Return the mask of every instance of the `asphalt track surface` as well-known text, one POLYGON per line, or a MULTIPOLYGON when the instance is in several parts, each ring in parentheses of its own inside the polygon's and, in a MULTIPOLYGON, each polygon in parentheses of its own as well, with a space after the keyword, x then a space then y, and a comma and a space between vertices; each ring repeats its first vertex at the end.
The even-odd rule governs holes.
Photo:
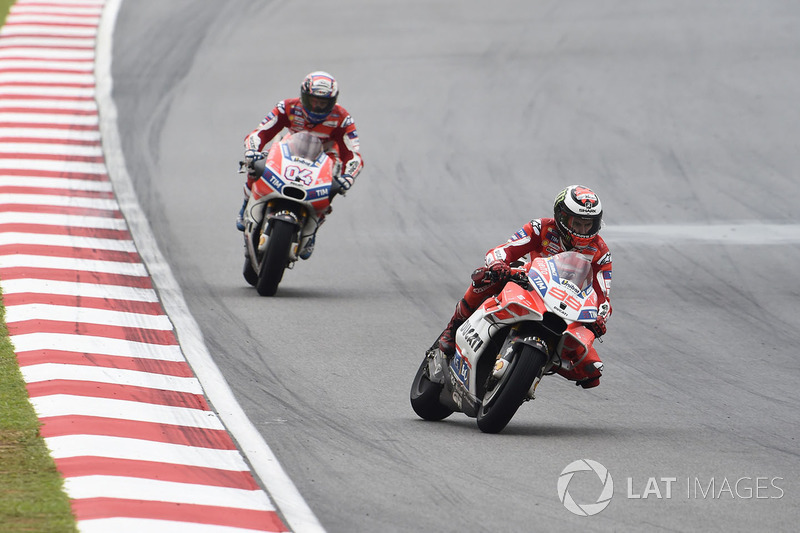
MULTIPOLYGON (((800 125, 800 6, 790 1, 473 1, 207 2, 138 0, 123 2, 118 18, 112 67, 125 157, 141 203, 217 364, 241 403, 325 529, 331 532, 411 531, 666 530, 791 531, 800 519, 798 305, 800 125), (410 382, 426 348, 442 328, 485 250, 503 241, 528 219, 548 215, 555 192, 571 182, 595 188, 606 207, 606 239, 614 253, 613 318, 599 351, 607 366, 600 388, 585 391, 556 376, 544 381, 534 402, 524 405, 503 434, 484 435, 462 414, 434 424, 418 420, 407 402, 410 382), (275 298, 261 298, 241 279, 242 245, 232 222, 240 201, 241 176, 235 174, 242 140, 277 100, 296 95, 303 75, 321 68, 339 78, 342 102, 357 122, 367 167, 348 196, 336 200, 312 258, 287 273, 275 298), (606 510, 588 518, 574 515, 560 502, 556 483, 566 465, 583 458, 600 462, 614 478, 614 495, 606 510)), ((574 501, 593 504, 602 486, 592 472, 580 472, 568 486, 574 501)))

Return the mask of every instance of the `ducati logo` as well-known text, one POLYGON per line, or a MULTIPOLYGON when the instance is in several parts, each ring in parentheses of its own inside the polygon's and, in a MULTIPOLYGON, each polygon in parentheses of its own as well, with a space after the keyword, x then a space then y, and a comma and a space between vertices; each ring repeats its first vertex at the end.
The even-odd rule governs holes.
POLYGON ((466 322, 465 325, 460 328, 462 334, 464 335, 466 343, 471 347, 473 351, 479 350, 483 343, 483 341, 480 337, 476 330, 473 329, 469 324, 469 322, 466 322))

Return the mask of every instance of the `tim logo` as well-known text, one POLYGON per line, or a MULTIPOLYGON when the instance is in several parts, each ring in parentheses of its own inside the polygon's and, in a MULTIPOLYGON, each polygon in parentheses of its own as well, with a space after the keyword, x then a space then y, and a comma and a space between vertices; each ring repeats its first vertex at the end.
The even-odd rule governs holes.
POLYGON ((327 197, 329 194, 329 187, 324 187, 316 189, 309 191, 308 197, 310 198, 314 197, 318 198, 327 197))
POLYGON ((280 192, 282 190, 283 186, 283 182, 275 176, 271 174, 268 181, 271 186, 280 192))
POLYGON ((532 280, 536 287, 543 296, 547 293, 547 287, 545 283, 538 274, 532 274, 529 278, 532 280))

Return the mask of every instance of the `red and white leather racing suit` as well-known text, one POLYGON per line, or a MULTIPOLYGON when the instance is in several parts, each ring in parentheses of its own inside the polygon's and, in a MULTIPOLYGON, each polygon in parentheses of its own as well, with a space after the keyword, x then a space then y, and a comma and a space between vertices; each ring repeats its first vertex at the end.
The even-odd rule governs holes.
MULTIPOLYGON (((485 257, 486 266, 496 261, 502 261, 509 265, 529 253, 531 260, 537 257, 547 257, 569 250, 577 251, 590 258, 593 274, 593 287, 598 299, 598 307, 606 319, 611 315, 611 307, 609 297, 612 272, 612 263, 611 254, 604 240, 598 235, 593 238, 586 247, 574 248, 567 248, 563 243, 553 218, 543 218, 533 220, 526 224, 505 243, 495 247, 488 251, 485 257)), ((586 388, 597 385, 600 372, 593 366, 593 362, 602 362, 593 347, 585 359, 586 363, 570 371, 558 370, 559 374, 570 380, 582 382, 586 388)), ((495 282, 487 285, 469 288, 464 295, 464 300, 471 309, 477 309, 486 299, 499 293, 506 282, 495 282)))
MULTIPOLYGON (((364 163, 359 151, 359 140, 355 124, 347 111, 337 103, 324 121, 315 124, 308 121, 299 98, 290 98, 281 101, 264 117, 259 126, 246 137, 244 143, 245 150, 263 151, 266 144, 285 128, 294 133, 301 131, 308 131, 319 138, 326 152, 342 165, 338 174, 348 175, 354 179, 361 172, 364 163)), ((247 186, 249 190, 256 176, 249 176, 247 186)))

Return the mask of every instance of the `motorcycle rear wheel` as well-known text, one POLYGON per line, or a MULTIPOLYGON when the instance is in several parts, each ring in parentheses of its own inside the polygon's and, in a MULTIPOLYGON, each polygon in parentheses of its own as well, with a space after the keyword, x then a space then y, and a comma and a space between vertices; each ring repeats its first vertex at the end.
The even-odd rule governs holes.
POLYGON ((270 223, 272 225, 266 248, 260 265, 256 287, 258 293, 262 296, 272 296, 276 293, 288 262, 289 253, 296 226, 286 221, 274 218, 270 223))
POLYGON ((492 390, 486 392, 477 413, 477 423, 480 430, 486 433, 497 433, 503 430, 520 407, 535 379, 541 372, 547 361, 547 355, 532 346, 523 345, 519 353, 514 359, 504 375, 492 390))
POLYGON ((453 410, 446 407, 439 402, 439 397, 444 385, 433 382, 428 378, 428 356, 422 362, 413 381, 410 394, 411 405, 417 415, 425 420, 434 421, 443 420, 452 414, 453 410))

